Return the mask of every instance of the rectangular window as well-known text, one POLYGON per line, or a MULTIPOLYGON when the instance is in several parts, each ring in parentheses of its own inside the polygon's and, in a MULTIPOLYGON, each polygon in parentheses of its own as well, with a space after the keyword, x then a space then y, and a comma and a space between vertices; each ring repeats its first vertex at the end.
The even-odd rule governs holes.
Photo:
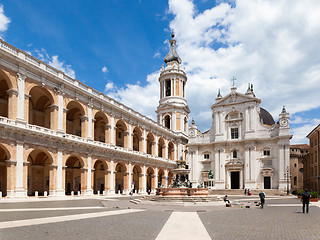
POLYGON ((238 139, 239 135, 238 130, 238 128, 232 128, 231 131, 231 139, 238 139))
POLYGON ((209 158, 209 154, 204 154, 204 159, 208 160, 209 158))
POLYGON ((264 150, 263 153, 264 156, 270 156, 270 150, 264 150))

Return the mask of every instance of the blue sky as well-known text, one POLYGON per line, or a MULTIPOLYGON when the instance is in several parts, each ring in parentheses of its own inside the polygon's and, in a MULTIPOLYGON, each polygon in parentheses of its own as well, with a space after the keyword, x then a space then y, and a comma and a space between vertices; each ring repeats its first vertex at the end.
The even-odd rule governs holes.
POLYGON ((188 0, 122 0, 94 1, 33 1, 11 0, 2 3, 2 10, 0 16, 0 36, 6 41, 18 48, 22 49, 60 69, 97 90, 101 91, 146 115, 155 119, 155 111, 158 104, 159 89, 157 79, 160 67, 167 52, 170 28, 175 28, 178 53, 181 57, 188 76, 187 99, 191 110, 190 119, 194 118, 200 129, 204 131, 211 127, 211 108, 219 88, 223 96, 227 95, 230 91, 232 76, 237 77, 236 85, 239 92, 244 93, 249 82, 254 84, 255 95, 262 100, 261 106, 270 111, 276 120, 284 104, 291 114, 292 143, 301 143, 306 142, 305 136, 320 122, 320 98, 319 94, 320 76, 320 54, 318 41, 320 37, 320 6, 317 0, 284 0, 280 1, 272 0, 213 1, 207 0, 192 1, 188 0))

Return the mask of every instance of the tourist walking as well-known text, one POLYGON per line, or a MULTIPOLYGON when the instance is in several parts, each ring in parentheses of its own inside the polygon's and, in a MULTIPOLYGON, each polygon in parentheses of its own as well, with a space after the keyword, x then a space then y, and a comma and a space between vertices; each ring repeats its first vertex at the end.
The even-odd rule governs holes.
POLYGON ((265 196, 266 196, 264 192, 263 191, 262 189, 260 193, 259 192, 260 201, 261 205, 260 205, 262 209, 264 207, 265 201, 265 196))
POLYGON ((305 209, 306 207, 306 212, 309 213, 309 204, 311 195, 310 194, 306 188, 304 193, 303 191, 302 197, 303 209, 303 213, 305 213, 305 209))
POLYGON ((228 200, 228 197, 229 196, 225 195, 224 200, 224 202, 229 203, 231 202, 228 200))

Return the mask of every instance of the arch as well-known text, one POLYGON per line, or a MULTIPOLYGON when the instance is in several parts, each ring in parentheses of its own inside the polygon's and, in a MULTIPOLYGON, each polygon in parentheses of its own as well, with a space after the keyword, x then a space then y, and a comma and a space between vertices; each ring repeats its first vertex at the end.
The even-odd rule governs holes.
POLYGON ((70 195, 72 191, 77 195, 80 190, 81 192, 81 186, 83 178, 84 172, 84 164, 83 160, 79 157, 74 155, 70 155, 66 161, 65 181, 66 187, 65 185, 66 195, 70 195))
POLYGON ((9 151, 3 146, 0 143, 0 191, 1 191, 3 196, 6 196, 7 194, 7 165, 6 160, 7 160, 11 159, 9 151))
POLYGON ((141 151, 142 149, 142 145, 143 141, 141 140, 142 134, 142 132, 140 128, 139 127, 135 127, 133 130, 132 139, 132 146, 134 151, 141 151))
POLYGON ((107 171, 107 164, 104 162, 106 161, 100 160, 99 159, 95 161, 94 166, 94 181, 93 185, 95 186, 93 188, 95 195, 99 190, 100 194, 103 194, 103 191, 105 191, 107 183, 106 181, 107 171))
POLYGON ((123 147, 127 147, 127 127, 124 121, 120 120, 118 120, 116 124, 116 146, 123 147))
POLYGON ((132 173, 133 188, 132 190, 136 193, 140 192, 141 191, 140 187, 142 186, 142 174, 141 176, 142 171, 141 167, 139 165, 135 165, 133 168, 132 173))
POLYGON ((153 146, 154 142, 154 138, 155 139, 153 134, 150 132, 149 134, 148 132, 147 139, 147 154, 154 155, 153 146))
POLYGON ((174 155, 175 151, 175 147, 173 142, 169 142, 168 147, 168 159, 173 160, 175 160, 175 153, 174 155))
POLYGON ((158 157, 165 157, 164 151, 165 143, 164 139, 161 137, 160 137, 158 141, 158 157))
POLYGON ((66 124, 66 132, 67 134, 71 134, 79 136, 81 136, 83 135, 82 126, 82 117, 84 116, 85 112, 83 108, 80 103, 74 101, 70 101, 67 105, 66 124))
POLYGON ((124 190, 125 184, 126 167, 125 165, 121 163, 117 163, 115 170, 115 191, 117 194, 120 193, 122 194, 124 190))
POLYGON ((33 125, 42 126, 40 127, 50 128, 52 123, 50 118, 52 113, 51 112, 51 106, 54 102, 52 95, 44 88, 37 86, 35 86, 30 89, 29 94, 31 96, 29 99, 29 110, 28 123, 33 125))
POLYGON ((37 191, 39 195, 44 195, 45 191, 49 192, 49 190, 53 190, 52 188, 54 179, 52 174, 53 170, 52 166, 53 160, 51 156, 48 152, 38 149, 33 149, 29 154, 27 159, 28 163, 28 175, 27 180, 28 196, 34 196, 36 191, 37 191))
POLYGON ((164 126, 169 129, 171 129, 171 116, 170 115, 166 115, 164 118, 164 126))
POLYGON ((9 96, 8 92, 9 88, 8 81, 5 79, 0 75, 1 79, 0 77, 0 116, 4 117, 8 117, 8 110, 9 106, 8 104, 9 96))
POLYGON ((100 111, 96 113, 94 119, 94 140, 96 141, 105 142, 107 143, 109 132, 107 127, 108 123, 108 119, 106 115, 102 112, 100 111))
POLYGON ((155 190, 155 186, 153 185, 155 185, 153 180, 154 178, 154 171, 152 167, 148 167, 147 171, 146 172, 147 184, 146 188, 147 187, 146 189, 149 194, 149 190, 151 192, 154 188, 155 190))
POLYGON ((159 169, 158 172, 158 187, 164 187, 165 185, 165 176, 164 171, 163 169, 159 169))

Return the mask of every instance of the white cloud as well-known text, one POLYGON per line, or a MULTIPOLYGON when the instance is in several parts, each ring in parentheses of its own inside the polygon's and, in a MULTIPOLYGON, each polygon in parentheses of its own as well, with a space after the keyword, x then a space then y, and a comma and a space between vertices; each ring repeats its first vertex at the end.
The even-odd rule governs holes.
MULTIPOLYGON (((6 31, 8 28, 8 26, 11 21, 4 13, 3 5, 1 3, 0 6, 0 32, 2 32, 2 33, 6 31)), ((3 35, 1 34, 0 34, 1 37, 3 35)))
POLYGON ((106 93, 112 90, 113 91, 115 91, 113 82, 108 82, 105 86, 105 93, 106 93))
POLYGON ((53 67, 61 71, 62 71, 69 76, 73 78, 77 77, 76 76, 75 72, 72 68, 71 65, 67 65, 64 61, 60 61, 58 55, 55 55, 51 57, 47 52, 46 49, 42 48, 41 50, 35 49, 34 51, 37 57, 38 58, 43 61, 47 63, 53 67))
POLYGON ((102 69, 103 74, 104 73, 107 73, 108 71, 107 67, 105 65, 102 69))
POLYGON ((73 78, 75 78, 75 72, 71 67, 71 65, 66 65, 64 61, 61 61, 58 59, 58 55, 54 55, 49 62, 49 66, 50 65, 55 68, 64 72, 69 76, 73 78))
POLYGON ((295 128, 291 129, 291 133, 293 134, 293 138, 291 140, 291 144, 308 143, 309 143, 308 138, 305 137, 320 123, 320 118, 318 119, 308 119, 305 124, 295 128))
POLYGON ((107 91, 109 96, 115 99, 141 113, 147 116, 147 117, 155 119, 155 111, 158 104, 159 98, 158 82, 159 70, 147 76, 147 86, 140 86, 138 82, 137 85, 127 84, 125 88, 119 88, 121 89, 115 88, 113 92, 107 91))
POLYGON ((156 52, 153 57, 154 58, 160 58, 161 55, 160 52, 156 52))
MULTIPOLYGON (((188 0, 169 0, 169 11, 174 17, 169 26, 175 30, 177 45, 177 51, 181 58, 188 74, 187 93, 187 98, 191 112, 190 119, 194 118, 200 129, 204 131, 211 127, 211 116, 210 105, 214 103, 219 87, 223 96, 227 95, 230 91, 232 76, 237 77, 236 85, 239 92, 245 93, 248 82, 253 83, 256 96, 262 100, 261 106, 268 110, 276 119, 284 104, 291 114, 318 108, 320 107, 320 100, 318 88, 320 84, 320 56, 319 52, 320 26, 320 5, 318 0, 284 0, 280 1, 272 0, 254 0, 224 1, 212 8, 201 12, 197 9, 196 1, 188 0)), ((158 72, 148 75, 149 80, 146 86, 129 85, 113 93, 119 100, 148 115, 155 111, 158 104, 159 86, 157 80, 158 72)), ((295 141, 308 133, 305 127, 293 129, 295 141)))

